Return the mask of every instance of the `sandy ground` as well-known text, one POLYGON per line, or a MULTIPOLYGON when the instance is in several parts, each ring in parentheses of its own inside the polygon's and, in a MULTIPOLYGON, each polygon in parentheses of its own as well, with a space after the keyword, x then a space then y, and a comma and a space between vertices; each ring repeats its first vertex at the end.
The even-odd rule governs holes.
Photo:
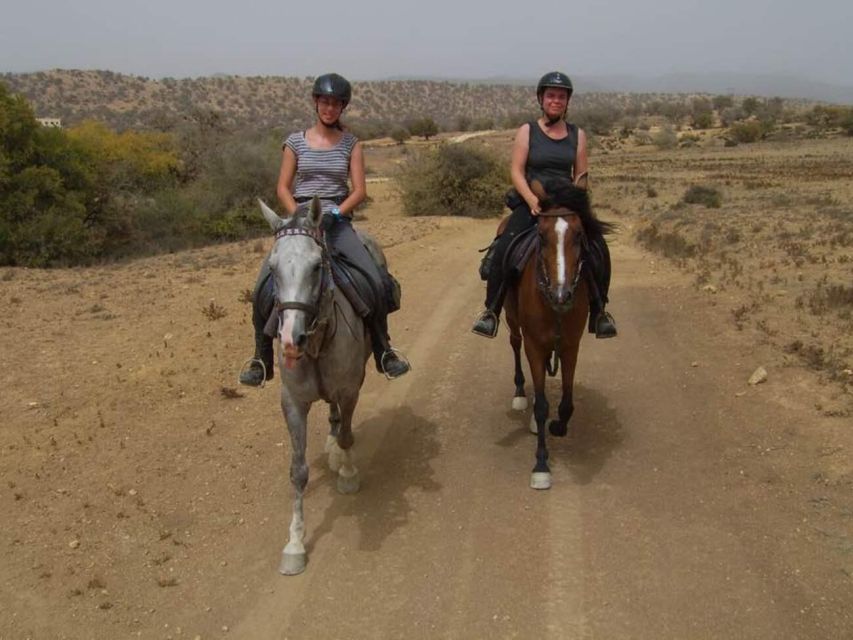
MULTIPOLYGON (((362 473, 362 492, 353 496, 338 495, 322 454, 327 410, 320 406, 311 414, 309 452, 312 473, 306 502, 309 566, 302 576, 287 579, 276 572, 290 517, 289 447, 275 384, 226 398, 250 344, 250 306, 241 300, 269 241, 222 246, 103 268, 49 271, 7 270, 0 273, 2 421, 0 425, 0 639, 22 638, 686 638, 844 638, 853 635, 853 513, 850 421, 821 415, 809 400, 820 389, 816 375, 798 367, 772 369, 765 385, 746 385, 752 371, 770 358, 769 345, 752 342, 690 279, 618 236, 613 243, 616 276, 612 298, 621 336, 609 341, 583 340, 570 437, 550 440, 554 488, 536 493, 527 487, 536 444, 525 428, 529 415, 511 412, 511 356, 504 328, 494 342, 467 332, 482 295, 475 249, 487 244, 493 221, 380 219, 368 210, 365 226, 378 234, 404 289, 404 308, 392 319, 392 335, 414 364, 412 374, 391 383, 370 372, 355 416, 357 463, 362 473)), ((551 380, 548 389, 555 405, 558 385, 551 380)))

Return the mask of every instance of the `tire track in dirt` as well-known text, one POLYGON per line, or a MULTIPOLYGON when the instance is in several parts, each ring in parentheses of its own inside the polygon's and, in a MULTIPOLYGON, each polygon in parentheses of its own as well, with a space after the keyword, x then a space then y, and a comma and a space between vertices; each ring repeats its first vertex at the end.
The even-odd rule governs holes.
MULTIPOLYGON (((477 309, 483 286, 474 277, 475 248, 489 232, 478 224, 443 245, 435 268, 434 281, 448 283, 437 301, 427 279, 417 279, 400 320, 418 335, 407 347, 415 369, 410 375, 392 383, 369 384, 361 403, 356 434, 364 488, 358 496, 333 496, 329 488, 321 491, 330 504, 323 506, 315 493, 313 510, 325 510, 320 522, 308 520, 311 559, 305 575, 292 579, 269 577, 270 593, 241 616, 242 621, 234 630, 238 637, 309 637, 317 633, 330 637, 486 637, 527 637, 533 633, 555 638, 583 628, 580 610, 581 547, 577 490, 566 480, 548 494, 533 493, 527 485, 536 447, 525 426, 529 415, 511 413, 511 356, 504 334, 493 343, 469 334, 472 312, 477 309), (355 517, 358 526, 341 527, 342 521, 355 517)), ((407 266, 423 273, 428 263, 407 266)))

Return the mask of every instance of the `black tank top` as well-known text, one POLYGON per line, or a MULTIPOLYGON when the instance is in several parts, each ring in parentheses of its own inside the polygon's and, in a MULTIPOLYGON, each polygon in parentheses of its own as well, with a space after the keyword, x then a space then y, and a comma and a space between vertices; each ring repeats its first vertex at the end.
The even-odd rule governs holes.
POLYGON ((529 145, 527 161, 525 168, 525 177, 529 184, 535 179, 542 181, 553 178, 573 179, 574 166, 577 154, 578 138, 578 129, 576 125, 567 123, 568 133, 566 137, 556 140, 549 137, 543 132, 536 120, 529 123, 530 131, 529 145))

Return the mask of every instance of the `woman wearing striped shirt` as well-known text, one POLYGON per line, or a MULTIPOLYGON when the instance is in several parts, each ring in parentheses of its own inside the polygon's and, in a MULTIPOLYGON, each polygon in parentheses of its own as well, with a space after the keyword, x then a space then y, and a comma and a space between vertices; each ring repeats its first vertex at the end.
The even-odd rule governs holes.
MULTIPOLYGON (((351 84, 338 74, 327 74, 317 77, 312 91, 317 117, 316 123, 309 129, 291 134, 285 141, 277 191, 278 198, 289 215, 294 215, 298 206, 317 195, 321 200, 324 216, 325 238, 333 253, 341 256, 369 278, 374 290, 377 307, 365 320, 370 331, 377 368, 391 379, 407 373, 410 365, 391 348, 387 325, 387 310, 385 306, 385 276, 364 246, 352 226, 352 211, 366 198, 366 188, 362 145, 353 134, 344 130, 340 123, 340 117, 351 97, 351 84)), ((258 387, 264 380, 264 368, 267 380, 272 377, 272 340, 263 334, 265 319, 259 301, 269 271, 266 266, 260 274, 254 295, 255 307, 253 316, 256 338, 256 355, 249 368, 240 375, 241 383, 258 387)))

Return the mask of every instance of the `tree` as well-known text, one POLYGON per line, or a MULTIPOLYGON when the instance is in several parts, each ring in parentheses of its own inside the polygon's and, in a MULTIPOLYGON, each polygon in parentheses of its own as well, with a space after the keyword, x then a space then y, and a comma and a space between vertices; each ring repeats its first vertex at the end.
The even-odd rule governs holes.
POLYGON ((713 98, 712 103, 714 108, 718 111, 734 106, 734 100, 732 96, 728 95, 718 95, 713 98))
POLYGON ((391 134, 391 138, 399 144, 402 144, 411 137, 409 130, 402 126, 397 126, 392 129, 391 134))
POLYGON ((412 121, 408 128, 412 135, 418 136, 422 136, 425 140, 429 140, 429 138, 436 135, 439 131, 438 126, 431 117, 422 117, 422 118, 412 121))
POLYGON ((743 110, 748 116, 753 115, 758 111, 760 104, 758 99, 754 97, 748 97, 743 100, 741 106, 743 110))
POLYGON ((92 228, 88 216, 89 207, 93 202, 91 183, 91 158, 60 130, 39 126, 29 105, 23 97, 10 94, 4 85, 0 82, 0 264, 43 266, 61 261, 65 262, 97 254, 101 237, 97 229, 92 228))

